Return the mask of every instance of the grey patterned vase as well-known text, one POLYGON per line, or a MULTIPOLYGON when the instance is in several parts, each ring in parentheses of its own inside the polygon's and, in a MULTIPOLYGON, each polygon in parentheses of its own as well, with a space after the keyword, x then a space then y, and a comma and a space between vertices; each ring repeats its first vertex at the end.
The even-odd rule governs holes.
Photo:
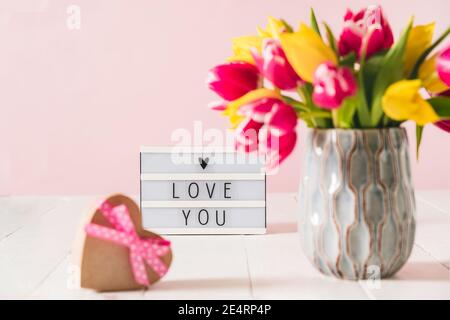
POLYGON ((410 255, 413 246, 415 231, 415 196, 410 171, 409 149, 406 131, 401 128, 354 130, 334 129, 325 130, 317 129, 310 129, 307 134, 307 144, 299 197, 299 230, 304 251, 316 268, 325 274, 345 279, 367 279, 375 276, 386 278, 395 274, 406 262, 410 255))

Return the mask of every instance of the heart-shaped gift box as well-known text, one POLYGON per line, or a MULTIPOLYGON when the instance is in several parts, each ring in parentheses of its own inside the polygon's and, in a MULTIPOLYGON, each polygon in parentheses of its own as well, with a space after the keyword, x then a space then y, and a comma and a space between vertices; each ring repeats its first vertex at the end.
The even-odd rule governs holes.
POLYGON ((73 253, 77 256, 80 269, 80 287, 101 291, 116 291, 144 289, 159 280, 169 268, 172 260, 172 254, 169 244, 158 235, 143 229, 142 227, 140 210, 137 204, 129 197, 118 194, 110 197, 98 208, 86 217, 80 230, 73 253), (110 222, 115 222, 114 217, 108 217, 104 210, 105 203, 109 211, 119 208, 123 210, 130 219, 125 219, 129 226, 131 236, 130 237, 119 227, 110 222), (117 241, 120 236, 134 239, 125 245, 117 241), (138 248, 133 257, 131 249, 136 247, 135 243, 146 245, 138 248), (141 278, 148 279, 147 283, 140 283, 135 279, 141 278), (148 260, 141 257, 150 252, 148 260), (161 261, 165 270, 159 270, 158 263, 161 267, 161 261), (147 261, 156 263, 153 267, 147 261), (159 247, 159 243, 164 244, 159 247))

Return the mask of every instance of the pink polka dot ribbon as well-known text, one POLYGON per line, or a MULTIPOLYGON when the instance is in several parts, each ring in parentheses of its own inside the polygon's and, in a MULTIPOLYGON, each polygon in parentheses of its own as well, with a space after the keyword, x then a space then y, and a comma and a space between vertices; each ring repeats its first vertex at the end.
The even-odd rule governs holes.
POLYGON ((163 239, 151 239, 141 238, 136 231, 126 206, 122 205, 113 207, 106 201, 98 208, 111 224, 114 229, 92 223, 85 225, 85 231, 87 235, 114 243, 120 245, 128 247, 130 252, 129 256, 134 278, 136 282, 144 286, 149 286, 150 282, 148 278, 145 266, 145 262, 161 277, 167 273, 168 269, 160 257, 165 255, 170 250, 170 242, 163 239))

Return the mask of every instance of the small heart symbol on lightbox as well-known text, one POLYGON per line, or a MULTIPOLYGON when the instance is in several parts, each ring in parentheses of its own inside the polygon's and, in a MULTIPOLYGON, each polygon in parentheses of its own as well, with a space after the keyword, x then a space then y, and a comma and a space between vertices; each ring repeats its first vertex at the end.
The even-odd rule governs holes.
POLYGON ((209 158, 203 158, 199 157, 199 160, 198 158, 201 168, 202 166, 203 171, 207 166, 209 161, 209 158))

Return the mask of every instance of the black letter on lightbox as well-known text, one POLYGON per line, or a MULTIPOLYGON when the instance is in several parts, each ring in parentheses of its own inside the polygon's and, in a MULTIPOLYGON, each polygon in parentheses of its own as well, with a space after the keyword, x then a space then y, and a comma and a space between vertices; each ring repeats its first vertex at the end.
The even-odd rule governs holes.
POLYGON ((231 188, 231 182, 227 182, 225 183, 224 184, 224 197, 225 199, 229 199, 232 197, 227 195, 227 190, 228 192, 231 188))
POLYGON ((180 196, 176 196, 175 193, 175 183, 174 182, 172 183, 173 189, 172 187, 173 191, 172 195, 173 199, 178 199, 179 197, 180 196))
POLYGON ((203 209, 201 209, 198 214, 198 220, 201 225, 206 225, 209 221, 209 214, 207 210, 203 209), (206 222, 202 223, 201 218, 201 213, 204 212, 206 213, 206 222))
POLYGON ((187 227, 188 223, 188 218, 190 214, 190 209, 187 213, 187 215, 185 212, 183 208, 182 212, 184 216, 185 220, 185 224, 187 227))
POLYGON ((221 223, 219 223, 219 210, 216 210, 216 222, 218 226, 224 226, 226 221, 225 216, 225 210, 223 210, 223 222, 221 223))

